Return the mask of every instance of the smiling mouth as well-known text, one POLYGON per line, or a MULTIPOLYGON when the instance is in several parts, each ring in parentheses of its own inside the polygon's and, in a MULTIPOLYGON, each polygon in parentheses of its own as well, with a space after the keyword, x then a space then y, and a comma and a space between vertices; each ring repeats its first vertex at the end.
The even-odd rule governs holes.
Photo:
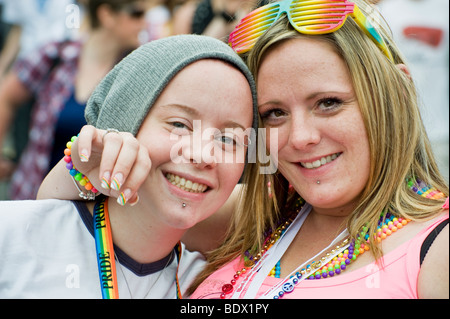
POLYGON ((167 173, 165 176, 168 181, 175 186, 181 189, 182 190, 193 193, 203 193, 207 191, 208 190, 208 186, 200 183, 194 182, 192 181, 170 173, 167 173))
POLYGON ((316 169, 333 161, 341 155, 343 153, 337 153, 332 155, 331 155, 324 157, 323 157, 319 160, 312 162, 300 162, 301 166, 308 169, 316 169))

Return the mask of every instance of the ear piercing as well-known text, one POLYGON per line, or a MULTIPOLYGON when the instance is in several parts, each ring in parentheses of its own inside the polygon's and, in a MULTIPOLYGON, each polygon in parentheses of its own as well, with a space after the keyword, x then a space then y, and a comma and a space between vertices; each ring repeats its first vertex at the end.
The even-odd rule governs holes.
POLYGON ((267 184, 268 190, 268 194, 269 198, 272 198, 273 197, 271 185, 271 184, 270 180, 267 184))

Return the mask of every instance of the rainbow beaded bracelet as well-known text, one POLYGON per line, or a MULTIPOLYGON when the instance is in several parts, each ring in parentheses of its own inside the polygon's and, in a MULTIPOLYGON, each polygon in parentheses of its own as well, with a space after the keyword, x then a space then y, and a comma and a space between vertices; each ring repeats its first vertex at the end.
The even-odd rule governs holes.
POLYGON ((71 150, 72 144, 77 138, 77 136, 73 136, 69 142, 66 145, 67 148, 63 151, 65 155, 64 160, 66 163, 66 167, 69 171, 69 173, 73 180, 75 185, 80 193, 79 194, 80 197, 86 200, 94 200, 96 196, 99 192, 90 182, 87 176, 84 175, 75 168, 72 161, 71 154, 71 150), (78 185, 78 183, 85 188, 88 192, 86 193, 82 191, 78 185))

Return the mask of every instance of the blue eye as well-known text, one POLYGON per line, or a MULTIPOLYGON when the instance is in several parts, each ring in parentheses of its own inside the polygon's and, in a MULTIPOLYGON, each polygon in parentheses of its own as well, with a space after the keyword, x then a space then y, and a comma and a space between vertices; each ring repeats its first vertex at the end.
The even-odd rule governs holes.
POLYGON ((178 128, 183 129, 188 127, 184 124, 180 122, 173 122, 172 125, 176 128, 178 128))
POLYGON ((217 142, 221 144, 222 149, 226 151, 227 152, 233 152, 239 147, 243 145, 239 141, 239 140, 238 136, 233 134, 227 133, 228 134, 224 134, 216 135, 214 138, 217 142))
POLYGON ((230 137, 223 135, 221 137, 220 135, 218 139, 221 140, 219 141, 225 144, 234 144, 236 143, 234 139, 230 137))

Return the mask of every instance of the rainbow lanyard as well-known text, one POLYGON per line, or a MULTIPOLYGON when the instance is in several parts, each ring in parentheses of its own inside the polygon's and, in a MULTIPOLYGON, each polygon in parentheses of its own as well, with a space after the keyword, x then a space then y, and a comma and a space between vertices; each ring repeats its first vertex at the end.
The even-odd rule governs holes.
MULTIPOLYGON (((99 277, 102 294, 102 299, 119 299, 118 285, 117 281, 115 257, 110 222, 109 218, 107 197, 102 197, 96 204, 94 208, 93 217, 95 241, 97 257, 99 277)), ((182 254, 182 247, 179 241, 175 250, 177 257, 178 264, 175 279, 177 294, 177 299, 182 299, 181 291, 178 276, 179 267, 182 254)))

